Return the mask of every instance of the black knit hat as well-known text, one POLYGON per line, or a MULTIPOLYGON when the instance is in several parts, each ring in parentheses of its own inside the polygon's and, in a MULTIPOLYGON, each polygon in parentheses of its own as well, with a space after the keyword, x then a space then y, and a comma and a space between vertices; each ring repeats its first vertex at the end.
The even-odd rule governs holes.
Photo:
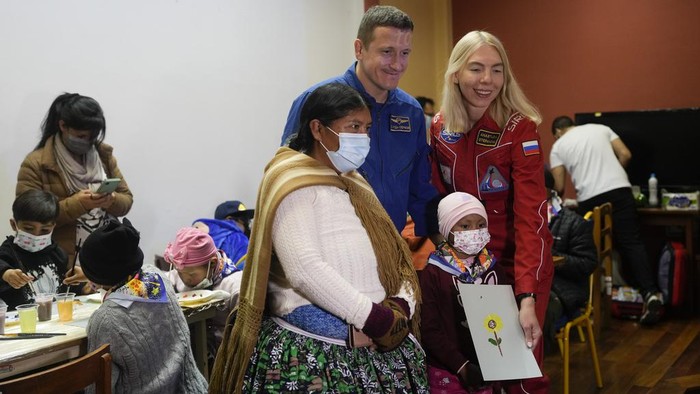
POLYGON ((85 275, 91 282, 101 285, 112 286, 126 280, 128 276, 134 274, 142 267, 144 255, 138 245, 140 238, 139 232, 133 227, 128 219, 124 218, 121 224, 118 219, 110 219, 86 238, 79 254, 81 267, 85 275))

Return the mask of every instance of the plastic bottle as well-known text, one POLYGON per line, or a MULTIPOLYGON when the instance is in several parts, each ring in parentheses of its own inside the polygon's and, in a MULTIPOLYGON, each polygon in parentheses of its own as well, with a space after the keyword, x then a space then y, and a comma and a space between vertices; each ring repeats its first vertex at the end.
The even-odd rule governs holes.
POLYGON ((658 181, 655 175, 655 173, 651 173, 649 180, 648 179, 649 196, 648 203, 649 201, 649 206, 654 207, 658 205, 658 192, 657 188, 658 186, 658 181))

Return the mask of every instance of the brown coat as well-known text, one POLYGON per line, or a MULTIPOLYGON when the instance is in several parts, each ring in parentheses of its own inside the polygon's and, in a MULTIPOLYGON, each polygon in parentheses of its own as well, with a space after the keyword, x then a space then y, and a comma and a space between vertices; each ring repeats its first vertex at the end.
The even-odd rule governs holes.
MULTIPOLYGON (((58 197, 60 206, 60 211, 56 227, 53 233, 53 240, 69 255, 69 263, 75 259, 75 247, 77 218, 88 211, 81 204, 75 194, 69 195, 64 176, 59 167, 54 152, 54 137, 48 139, 44 147, 34 150, 27 155, 19 169, 16 190, 16 195, 31 189, 50 191, 58 197)), ((115 192, 115 201, 106 211, 115 216, 125 216, 129 211, 133 202, 133 196, 112 154, 113 148, 103 142, 98 148, 99 155, 108 178, 121 178, 121 182, 115 192)))

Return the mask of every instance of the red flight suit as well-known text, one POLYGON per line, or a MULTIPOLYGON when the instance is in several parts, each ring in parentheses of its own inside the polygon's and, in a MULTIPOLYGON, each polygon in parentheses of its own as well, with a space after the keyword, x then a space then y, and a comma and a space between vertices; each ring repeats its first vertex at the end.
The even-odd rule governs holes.
MULTIPOLYGON (((548 228, 546 190, 544 184, 544 161, 540 146, 536 123, 518 113, 513 114, 504 127, 500 128, 487 112, 467 133, 455 133, 444 130, 443 117, 439 112, 431 125, 431 147, 432 183, 442 195, 457 191, 466 192, 480 198, 486 209, 491 240, 487 247, 492 251, 505 271, 504 283, 514 285, 514 294, 537 293, 536 312, 540 327, 543 327, 553 274, 553 266, 551 253, 552 237, 548 228)), ((509 387, 507 392, 548 392, 548 377, 524 380, 509 387)), ((534 350, 537 361, 542 368, 544 338, 540 338, 539 344, 534 350)))

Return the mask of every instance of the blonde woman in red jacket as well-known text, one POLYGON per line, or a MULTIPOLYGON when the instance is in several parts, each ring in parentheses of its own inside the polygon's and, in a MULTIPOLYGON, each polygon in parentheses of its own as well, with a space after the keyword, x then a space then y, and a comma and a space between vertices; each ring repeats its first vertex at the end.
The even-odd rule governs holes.
MULTIPOLYGON (((520 309, 519 319, 527 341, 531 344, 540 366, 543 358, 542 330, 553 274, 551 251, 552 238, 547 226, 546 197, 543 175, 544 163, 539 144, 537 125, 541 119, 536 107, 528 101, 514 77, 503 44, 492 34, 481 31, 471 31, 454 46, 445 75, 441 110, 433 120, 431 127, 432 182, 442 194, 458 191, 469 193, 477 197, 484 205, 488 214, 491 239, 487 247, 493 252, 505 272, 504 283, 513 285, 520 309)), ((511 383, 507 389, 508 393, 548 393, 549 379, 545 377, 511 383)))

